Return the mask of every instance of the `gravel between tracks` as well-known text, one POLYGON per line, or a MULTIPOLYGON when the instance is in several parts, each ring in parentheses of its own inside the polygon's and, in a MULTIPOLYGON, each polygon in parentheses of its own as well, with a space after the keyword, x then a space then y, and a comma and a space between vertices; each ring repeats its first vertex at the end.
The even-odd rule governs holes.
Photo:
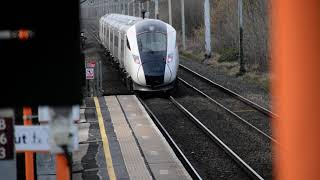
POLYGON ((213 81, 218 83, 228 88, 260 105, 269 109, 271 108, 271 98, 268 92, 264 89, 263 88, 248 82, 242 80, 236 77, 228 75, 222 70, 215 67, 211 67, 200 63, 200 62, 193 60, 186 59, 182 57, 180 57, 180 63, 212 80, 213 81))
POLYGON ((262 113, 243 102, 219 89, 220 88, 216 88, 200 78, 185 70, 181 68, 179 73, 179 77, 185 80, 193 86, 195 86, 195 87, 223 105, 258 128, 270 136, 272 136, 271 129, 271 122, 270 118, 266 115, 262 113))
POLYGON ((272 179, 272 155, 271 142, 263 136, 259 134, 255 131, 250 128, 242 122, 230 115, 216 105, 212 103, 207 99, 202 96, 198 95, 198 93, 179 82, 179 87, 177 92, 175 96, 176 100, 180 103, 194 115, 206 126, 215 134, 221 139, 247 163, 263 177, 266 179, 272 179))

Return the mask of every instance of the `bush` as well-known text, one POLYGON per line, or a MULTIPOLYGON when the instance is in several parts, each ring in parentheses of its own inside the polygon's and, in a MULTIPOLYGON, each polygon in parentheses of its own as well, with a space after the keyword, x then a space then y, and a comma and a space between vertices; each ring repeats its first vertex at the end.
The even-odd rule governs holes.
POLYGON ((218 60, 218 62, 230 62, 237 61, 238 59, 238 54, 239 54, 237 49, 229 48, 230 49, 226 49, 222 51, 221 56, 218 60))

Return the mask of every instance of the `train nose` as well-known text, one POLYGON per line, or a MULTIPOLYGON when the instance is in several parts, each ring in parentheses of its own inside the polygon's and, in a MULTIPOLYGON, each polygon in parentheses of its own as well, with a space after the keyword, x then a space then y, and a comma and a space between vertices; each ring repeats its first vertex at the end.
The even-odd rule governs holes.
POLYGON ((164 83, 165 67, 166 66, 165 62, 147 62, 142 65, 144 70, 145 75, 146 85, 152 86, 156 86, 161 85, 164 83))

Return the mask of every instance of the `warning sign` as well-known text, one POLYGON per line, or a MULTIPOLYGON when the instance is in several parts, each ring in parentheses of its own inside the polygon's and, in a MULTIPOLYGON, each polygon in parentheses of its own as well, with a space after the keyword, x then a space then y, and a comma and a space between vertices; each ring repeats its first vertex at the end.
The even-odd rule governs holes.
POLYGON ((93 80, 94 78, 94 68, 86 68, 86 79, 89 80, 93 80))

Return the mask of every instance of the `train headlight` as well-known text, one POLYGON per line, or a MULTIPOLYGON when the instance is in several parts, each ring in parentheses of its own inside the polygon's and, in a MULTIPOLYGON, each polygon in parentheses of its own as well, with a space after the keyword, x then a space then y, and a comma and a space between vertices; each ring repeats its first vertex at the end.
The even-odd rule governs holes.
POLYGON ((133 55, 134 62, 137 64, 141 64, 141 62, 139 56, 133 55))
POLYGON ((174 55, 173 54, 169 54, 167 57, 166 62, 167 64, 173 61, 174 57, 174 55))

